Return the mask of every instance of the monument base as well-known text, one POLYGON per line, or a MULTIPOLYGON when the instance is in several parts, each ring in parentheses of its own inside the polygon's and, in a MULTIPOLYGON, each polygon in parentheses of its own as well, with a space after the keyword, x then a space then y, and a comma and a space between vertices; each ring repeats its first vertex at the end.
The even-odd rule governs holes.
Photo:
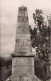
POLYGON ((34 81, 32 80, 34 76, 34 56, 18 56, 14 54, 12 56, 12 81, 34 81))
POLYGON ((41 80, 35 75, 31 77, 31 76, 26 77, 28 76, 11 76, 5 80, 8 81, 43 81, 41 80))

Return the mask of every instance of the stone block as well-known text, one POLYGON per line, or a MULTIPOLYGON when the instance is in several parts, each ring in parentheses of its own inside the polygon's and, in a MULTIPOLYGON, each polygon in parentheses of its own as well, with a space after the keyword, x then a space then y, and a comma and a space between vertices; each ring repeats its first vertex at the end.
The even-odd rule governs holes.
POLYGON ((17 28, 18 32, 17 30, 17 34, 29 34, 29 28, 25 27, 21 27, 17 28))
POLYGON ((30 75, 34 75, 34 57, 16 57, 14 58, 13 56, 12 63, 12 75, 25 75, 29 74, 30 75))
MULTIPOLYGON (((28 21, 26 22, 17 22, 17 28, 20 27, 18 28, 22 27, 26 27, 29 28, 29 22, 28 21)), ((30 35, 30 30, 29 33, 30 35)))
POLYGON ((16 35, 16 39, 28 40, 32 40, 30 38, 30 34, 20 34, 22 35, 18 34, 16 35))
POLYGON ((14 58, 13 56, 12 61, 12 66, 23 67, 21 66, 26 67, 34 67, 34 57, 16 57, 14 58))

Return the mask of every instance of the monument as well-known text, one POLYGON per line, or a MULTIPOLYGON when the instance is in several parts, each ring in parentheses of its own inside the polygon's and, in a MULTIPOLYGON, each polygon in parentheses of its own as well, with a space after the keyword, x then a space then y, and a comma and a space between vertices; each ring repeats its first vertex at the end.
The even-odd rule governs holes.
POLYGON ((27 7, 22 6, 20 8, 19 6, 18 15, 17 25, 16 34, 15 47, 14 54, 12 54, 12 81, 35 81, 33 80, 34 74, 34 54, 33 56, 32 51, 31 40, 30 35, 29 22, 28 16, 27 7))

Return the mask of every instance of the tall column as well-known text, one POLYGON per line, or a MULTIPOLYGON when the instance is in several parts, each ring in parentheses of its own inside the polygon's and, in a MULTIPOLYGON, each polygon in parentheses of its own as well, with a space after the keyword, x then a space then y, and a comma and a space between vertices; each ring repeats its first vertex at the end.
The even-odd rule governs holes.
POLYGON ((28 16, 27 7, 23 7, 23 6, 19 8, 18 14, 17 27, 16 34, 16 38, 15 49, 14 53, 17 55, 21 55, 20 54, 21 51, 22 55, 29 54, 27 53, 31 52, 31 41, 30 36, 29 23, 28 16))

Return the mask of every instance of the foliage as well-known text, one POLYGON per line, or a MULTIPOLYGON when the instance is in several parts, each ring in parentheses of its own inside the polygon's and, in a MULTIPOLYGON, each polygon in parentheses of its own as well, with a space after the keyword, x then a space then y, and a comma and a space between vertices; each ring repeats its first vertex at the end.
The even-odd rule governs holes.
POLYGON ((34 14, 33 12, 33 17, 35 25, 34 29, 32 30, 30 26, 31 37, 32 41, 32 45, 33 47, 37 47, 37 53, 38 53, 42 60, 43 57, 43 60, 49 59, 46 57, 49 57, 50 49, 50 27, 51 25, 49 25, 50 22, 51 24, 50 20, 51 22, 51 15, 49 19, 48 18, 46 22, 44 21, 43 12, 42 10, 38 10, 38 8, 35 12, 34 14), (48 22, 48 25, 47 23, 48 22), (41 55, 42 56, 40 56, 40 55, 41 55))
POLYGON ((5 81, 7 78, 7 76, 8 78, 11 74, 12 69, 11 71, 12 68, 12 61, 9 57, 8 59, 6 58, 0 57, 0 60, 1 64, 0 62, 1 66, 1 81, 5 81))
POLYGON ((50 53, 50 38, 51 34, 50 36, 51 22, 51 15, 49 16, 47 16, 47 21, 45 21, 43 15, 43 11, 38 9, 37 8, 34 14, 33 12, 33 17, 35 25, 33 31, 31 27, 30 28, 31 37, 32 43, 32 47, 35 48, 36 47, 37 56, 35 60, 35 74, 41 79, 43 79, 43 81, 47 81, 45 80, 48 79, 50 74, 49 69, 50 71, 49 67, 50 63, 49 65, 50 61, 49 63, 50 59, 49 61, 50 53))
POLYGON ((37 55, 35 58, 35 75, 41 79, 43 81, 45 81, 49 79, 50 77, 49 72, 50 70, 49 65, 49 61, 47 61, 41 60, 37 55))

